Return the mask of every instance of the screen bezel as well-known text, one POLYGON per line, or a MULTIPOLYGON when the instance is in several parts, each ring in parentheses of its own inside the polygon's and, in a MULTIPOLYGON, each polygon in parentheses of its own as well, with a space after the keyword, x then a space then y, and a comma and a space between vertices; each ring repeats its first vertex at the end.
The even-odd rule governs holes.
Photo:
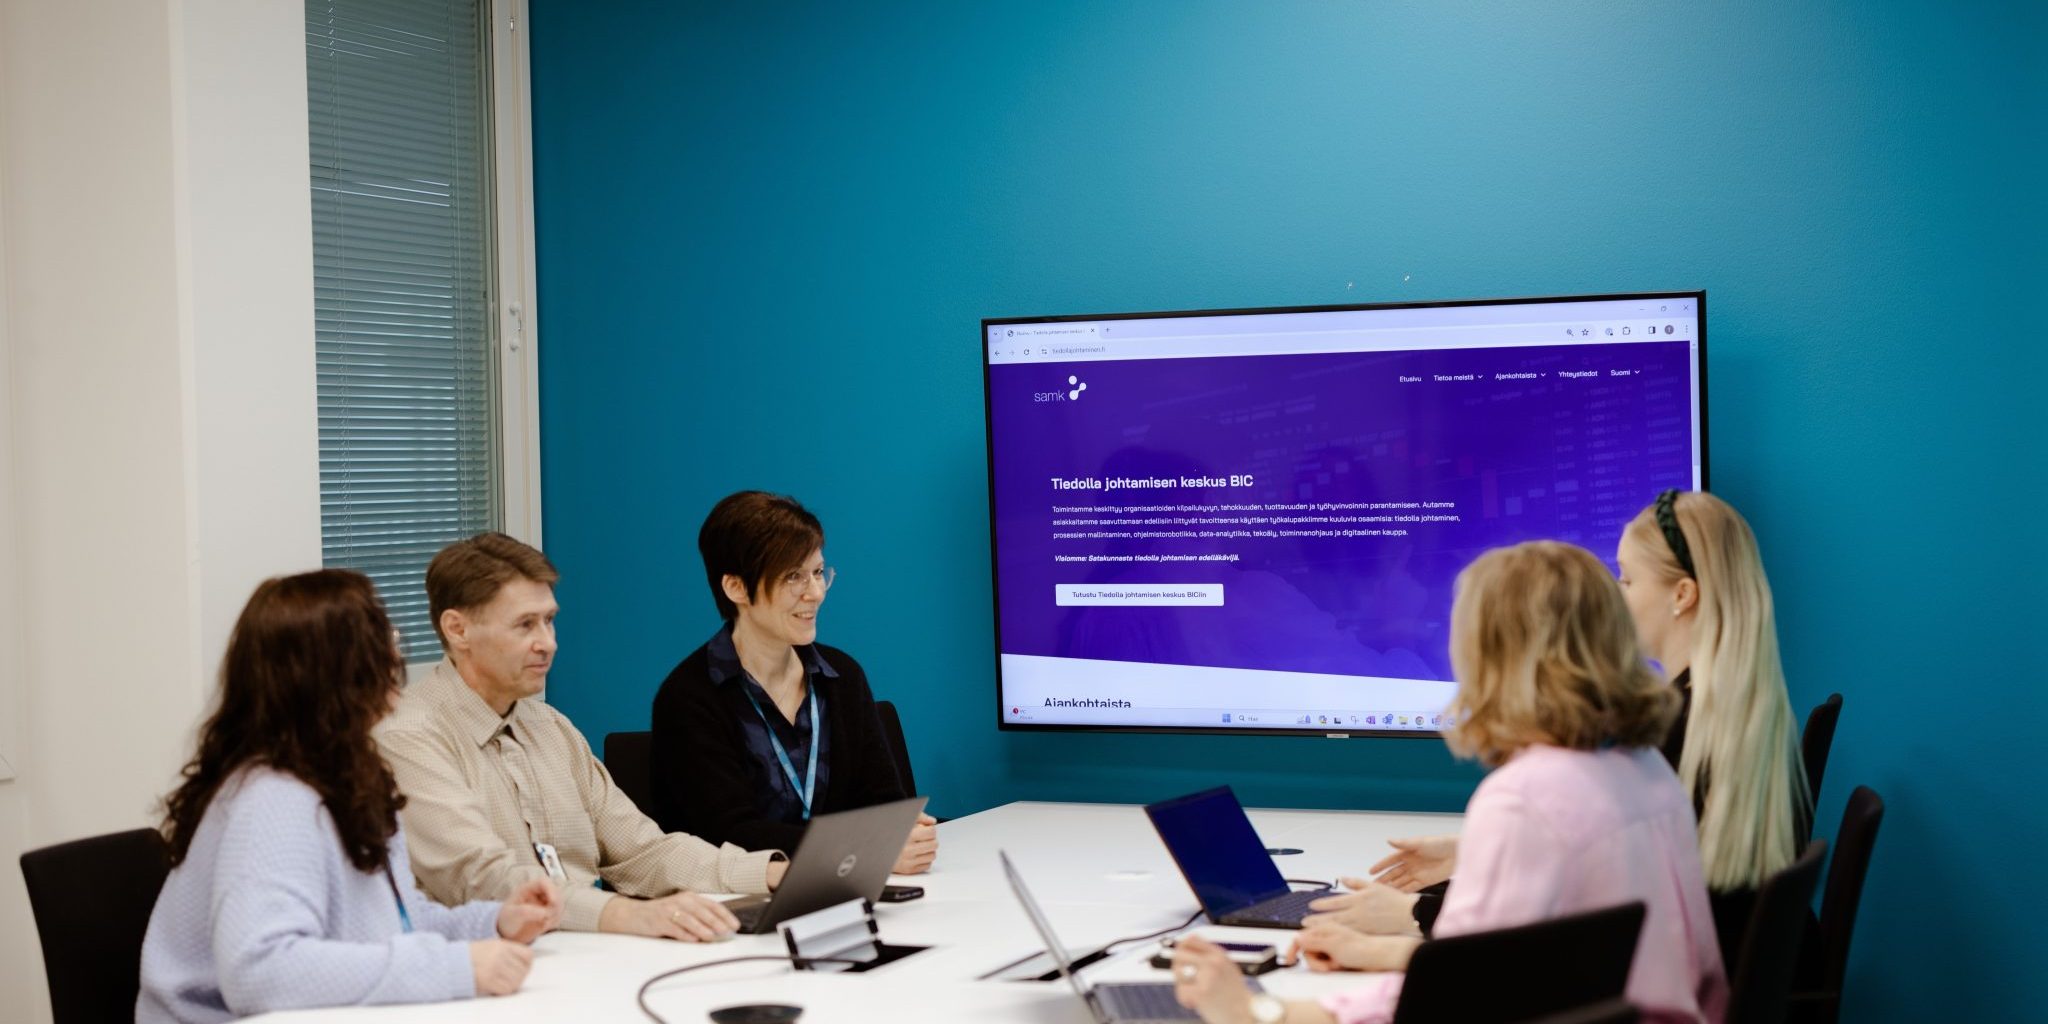
POLYGON ((990 327, 1078 322, 1309 313, 1346 312, 1585 302, 1685 299, 1695 301, 1696 341, 1695 378, 1698 384, 1700 491, 1709 488, 1709 457, 1706 292, 1702 290, 1352 304, 982 318, 977 336, 983 375, 991 594, 997 726, 999 731, 1259 736, 1304 736, 1324 738, 1375 737, 1440 739, 1439 730, 1395 730, 1360 728, 1230 728, 1199 726, 1135 725, 1009 722, 1003 714, 1002 620, 999 578, 992 380, 988 336, 990 327))

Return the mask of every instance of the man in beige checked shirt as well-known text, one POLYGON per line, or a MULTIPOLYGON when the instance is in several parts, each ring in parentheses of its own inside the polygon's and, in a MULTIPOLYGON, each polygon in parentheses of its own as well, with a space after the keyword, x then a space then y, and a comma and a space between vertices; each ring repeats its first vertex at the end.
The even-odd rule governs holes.
POLYGON ((779 851, 748 852, 730 844, 719 848, 685 833, 665 833, 620 791, 578 730, 560 712, 537 700, 556 652, 554 583, 560 575, 540 551, 502 534, 486 533, 451 545, 435 556, 425 578, 430 613, 447 655, 428 675, 409 686, 397 709, 377 728, 377 740, 407 802, 402 812, 413 868, 423 891, 444 904, 505 897, 530 879, 553 875, 564 892, 563 929, 617 932, 699 941, 734 931, 738 922, 722 906, 697 892, 764 893, 779 884, 787 861, 779 851), (594 887, 600 878, 615 892, 594 887))

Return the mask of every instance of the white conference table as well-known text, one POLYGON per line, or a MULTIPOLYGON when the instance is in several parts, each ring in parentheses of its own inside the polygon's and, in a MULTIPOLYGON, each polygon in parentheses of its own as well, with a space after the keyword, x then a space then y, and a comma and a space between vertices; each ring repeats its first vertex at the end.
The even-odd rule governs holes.
MULTIPOLYGON (((1117 939, 1177 926, 1197 910, 1193 896, 1138 805, 1011 803, 939 825, 940 856, 929 874, 891 879, 926 889, 923 899, 876 907, 882 941, 931 948, 860 975, 799 971, 786 962, 754 962, 707 968, 664 981, 649 992, 648 1002, 667 1022, 699 1024, 710 1009, 742 1003, 789 1003, 804 1006, 803 1024, 914 1021, 974 1021, 995 1024, 1085 1024, 1091 1016, 1066 984, 979 978, 1042 952, 1042 946, 1006 882, 997 851, 1007 851, 1067 948, 1077 957, 1117 939)), ((787 955, 780 935, 743 936, 706 945, 613 935, 553 933, 537 941, 534 967, 521 992, 509 997, 420 1005, 276 1013, 257 1018, 269 1024, 317 1024, 491 1021, 548 1024, 646 1021, 635 996, 647 978, 679 967, 742 955, 787 955)), ((1248 814, 1266 845, 1304 851, 1275 859, 1286 878, 1325 880, 1359 874, 1383 855, 1391 837, 1456 833, 1460 814, 1253 810, 1248 814)), ((1167 974, 1146 963, 1158 944, 1131 942, 1081 973, 1091 981, 1167 981, 1167 974)), ((1360 984, 1362 976, 1313 974, 1297 966, 1262 976, 1266 989, 1284 997, 1311 998, 1360 984)), ((1215 938, 1285 945, 1292 932, 1218 927, 1199 922, 1192 930, 1215 938)), ((1049 970, 1043 959, 1021 970, 1049 970)))

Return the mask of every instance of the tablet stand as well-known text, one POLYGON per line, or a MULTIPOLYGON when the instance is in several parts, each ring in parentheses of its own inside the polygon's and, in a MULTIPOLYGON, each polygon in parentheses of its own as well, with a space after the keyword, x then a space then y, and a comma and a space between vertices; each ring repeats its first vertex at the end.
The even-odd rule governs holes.
POLYGON ((856 899, 784 921, 778 928, 798 969, 822 972, 861 973, 920 952, 929 947, 893 945, 881 941, 872 903, 863 899, 856 899), (854 964, 811 962, 824 959, 860 961, 854 964))

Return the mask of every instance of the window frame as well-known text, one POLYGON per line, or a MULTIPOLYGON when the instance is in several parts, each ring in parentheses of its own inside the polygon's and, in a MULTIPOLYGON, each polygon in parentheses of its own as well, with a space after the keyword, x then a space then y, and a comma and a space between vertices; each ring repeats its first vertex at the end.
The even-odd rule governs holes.
MULTIPOLYGON (((491 43, 489 57, 496 259, 494 361, 502 532, 536 548, 542 548, 539 376, 531 142, 530 68, 526 0, 488 0, 491 43)), ((418 680, 442 660, 430 655, 407 662, 408 680, 418 680)))
MULTIPOLYGON (((480 36, 490 114, 478 130, 489 134, 485 149, 492 163, 484 179, 491 193, 485 204, 491 219, 492 292, 484 326, 490 350, 490 380, 486 387, 496 480, 497 529, 536 548, 542 545, 536 257, 532 177, 530 59, 526 0, 478 0, 487 31, 480 36)), ((441 660, 440 652, 408 657, 408 677, 417 679, 441 660)))
POLYGON ((537 548, 542 548, 539 379, 539 353, 531 136, 530 54, 526 0, 487 0, 491 25, 489 54, 497 258, 496 323, 496 388, 503 532, 537 548))

